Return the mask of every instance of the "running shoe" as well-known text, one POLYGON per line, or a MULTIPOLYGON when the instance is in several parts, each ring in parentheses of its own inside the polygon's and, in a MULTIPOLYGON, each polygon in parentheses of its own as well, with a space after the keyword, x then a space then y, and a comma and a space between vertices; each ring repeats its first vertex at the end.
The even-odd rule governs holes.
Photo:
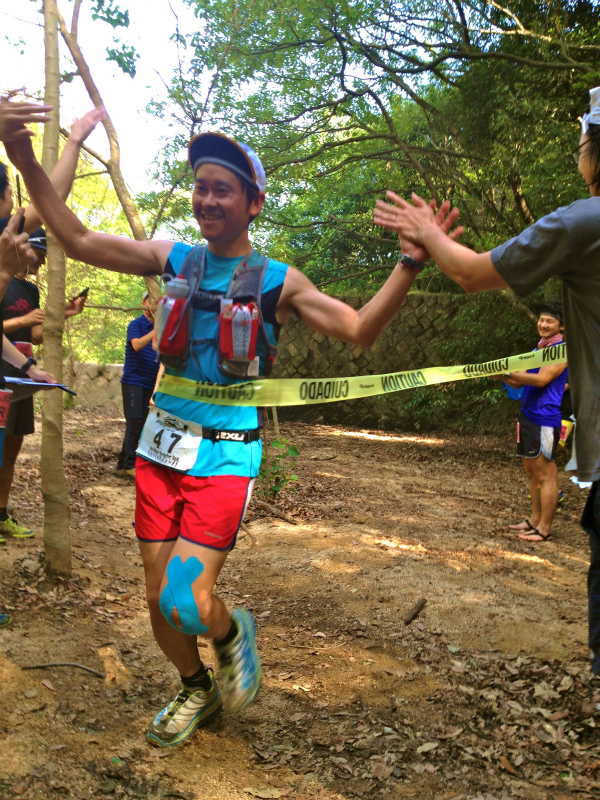
POLYGON ((32 530, 20 525, 14 517, 8 516, 6 520, 0 520, 0 536, 9 535, 16 539, 25 539, 35 537, 35 532, 32 530))
POLYGON ((147 732, 146 737, 151 744, 160 747, 173 747, 187 740, 197 727, 205 725, 222 711, 222 702, 218 687, 211 673, 211 689, 206 691, 200 689, 191 692, 183 686, 176 698, 155 717, 147 732))
POLYGON ((6 627, 7 626, 11 624, 12 620, 11 616, 9 614, 5 613, 1 613, 0 616, 0 628, 6 627))
POLYGON ((221 647, 215 646, 221 669, 221 682, 224 705, 227 710, 233 712, 238 711, 250 704, 256 695, 261 685, 262 671, 261 662, 256 648, 255 641, 256 630, 253 618, 249 611, 245 609, 240 609, 232 612, 232 619, 236 624, 238 631, 232 642, 221 647))
POLYGON ((558 497, 558 503, 560 503, 563 501, 564 497, 562 490, 559 490, 558 497))

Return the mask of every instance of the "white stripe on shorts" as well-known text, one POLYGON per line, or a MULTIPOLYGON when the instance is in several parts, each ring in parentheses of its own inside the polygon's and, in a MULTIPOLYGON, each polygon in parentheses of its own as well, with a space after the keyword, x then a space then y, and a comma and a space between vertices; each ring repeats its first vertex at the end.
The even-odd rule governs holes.
POLYGON ((540 452, 549 460, 553 460, 552 451, 553 451, 555 430, 554 427, 548 426, 540 426, 540 452))

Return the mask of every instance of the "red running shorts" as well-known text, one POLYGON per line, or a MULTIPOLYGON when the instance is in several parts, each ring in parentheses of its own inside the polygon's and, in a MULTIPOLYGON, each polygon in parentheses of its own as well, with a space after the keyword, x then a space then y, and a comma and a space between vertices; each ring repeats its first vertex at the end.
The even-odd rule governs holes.
POLYGON ((138 540, 145 542, 163 542, 176 540, 179 536, 188 541, 217 550, 229 550, 233 548, 239 528, 252 493, 254 478, 226 475, 199 477, 177 472, 139 457, 136 461, 136 496, 135 529, 138 540))

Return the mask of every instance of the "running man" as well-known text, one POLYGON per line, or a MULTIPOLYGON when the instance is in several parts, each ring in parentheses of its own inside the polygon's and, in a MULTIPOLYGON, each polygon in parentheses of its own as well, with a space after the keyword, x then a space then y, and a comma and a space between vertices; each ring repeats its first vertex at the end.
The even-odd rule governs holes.
MULTIPOLYGON (((167 394, 164 389, 155 395, 155 405, 142 434, 136 469, 136 532, 144 566, 151 623, 157 643, 181 675, 182 690, 154 719, 146 736, 151 743, 165 747, 177 745, 221 710, 222 699, 214 677, 201 663, 196 636, 213 640, 220 665, 223 700, 230 711, 240 710, 253 700, 261 683, 261 665, 255 645, 255 622, 245 608, 230 613, 213 588, 235 539, 261 463, 260 419, 256 408, 209 405, 167 394)), ((166 368, 167 375, 220 384, 236 383, 241 378, 227 377, 219 365, 225 357, 219 343, 220 305, 237 266, 262 267, 264 259, 251 248, 248 226, 261 211, 265 198, 266 176, 255 151, 218 133, 203 133, 190 141, 188 155, 195 179, 191 210, 208 245, 202 282, 192 296, 193 317, 188 319, 191 354, 184 369, 166 368)), ((400 308, 416 274, 412 266, 425 256, 422 248, 414 246, 398 263, 380 291, 359 311, 318 291, 300 271, 274 260, 268 261, 259 295, 265 338, 259 337, 260 375, 273 351, 279 329, 291 313, 316 332, 369 348, 400 308)), ((11 161, 22 174, 36 208, 70 257, 102 268, 137 275, 178 276, 191 246, 170 241, 138 241, 89 231, 59 199, 36 159, 22 123, 29 115, 49 111, 49 107, 15 106, 3 107, 11 122, 4 142, 11 161)), ((445 233, 449 232, 456 214, 443 208, 438 219, 445 233)))
POLYGON ((425 250, 443 272, 469 293, 510 287, 520 296, 526 296, 555 275, 561 279, 566 334, 569 341, 568 357, 574 413, 577 420, 576 439, 579 479, 593 482, 581 523, 589 534, 591 555, 588 577, 589 633, 593 672, 600 676, 600 490, 600 337, 600 86, 590 90, 590 113, 584 115, 576 160, 590 195, 544 217, 512 239, 490 251, 480 254, 451 240, 440 227, 430 205, 413 193, 413 205, 391 191, 387 193, 389 204, 378 200, 374 215, 374 222, 398 233, 401 245, 417 244, 425 250))

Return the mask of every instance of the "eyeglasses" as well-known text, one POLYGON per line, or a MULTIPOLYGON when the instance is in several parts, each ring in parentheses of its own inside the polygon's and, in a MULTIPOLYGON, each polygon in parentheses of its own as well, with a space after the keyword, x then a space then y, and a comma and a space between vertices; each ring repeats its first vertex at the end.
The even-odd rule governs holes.
POLYGON ((579 166, 580 157, 582 152, 578 149, 571 153, 571 156, 576 166, 579 166))

